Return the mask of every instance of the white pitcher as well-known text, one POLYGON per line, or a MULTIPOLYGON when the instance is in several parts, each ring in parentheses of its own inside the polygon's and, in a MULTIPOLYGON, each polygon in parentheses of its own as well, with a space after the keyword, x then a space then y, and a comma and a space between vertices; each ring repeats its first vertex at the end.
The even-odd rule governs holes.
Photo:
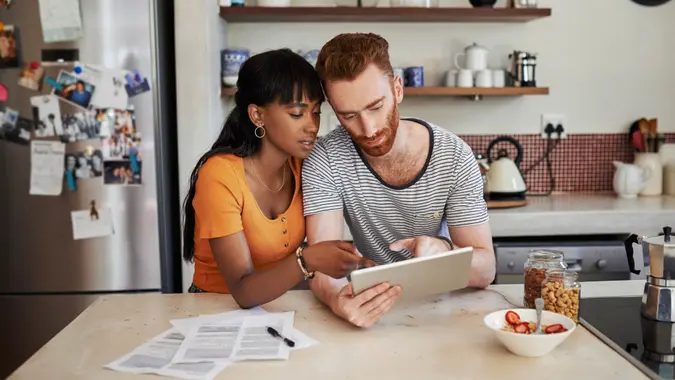
POLYGON ((644 187, 646 182, 651 177, 651 170, 648 168, 644 168, 634 164, 630 164, 614 161, 613 164, 615 165, 616 169, 613 180, 613 187, 618 196, 624 198, 636 198, 644 187))
POLYGON ((466 47, 464 51, 456 54, 454 58, 454 62, 455 66, 458 70, 466 69, 474 72, 487 69, 488 57, 489 52, 486 48, 474 43, 471 45, 466 47), (462 56, 464 56, 465 63, 464 67, 460 66, 459 59, 462 56))

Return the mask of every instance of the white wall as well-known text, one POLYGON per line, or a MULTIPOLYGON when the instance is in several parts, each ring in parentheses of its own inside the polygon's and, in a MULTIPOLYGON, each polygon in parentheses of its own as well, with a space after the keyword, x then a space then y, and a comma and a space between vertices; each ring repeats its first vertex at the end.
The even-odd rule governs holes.
MULTIPOLYGON (((495 67, 505 64, 509 52, 515 49, 538 52, 538 80, 541 85, 551 87, 551 95, 493 99, 474 102, 460 98, 406 98, 402 107, 402 115, 423 117, 461 134, 518 133, 538 133, 540 113, 565 113, 568 118, 568 130, 572 133, 622 133, 634 119, 644 116, 660 118, 659 127, 665 131, 675 131, 675 44, 675 2, 656 8, 641 7, 628 0, 539 0, 540 6, 553 8, 553 17, 522 24, 386 23, 314 23, 226 24, 218 15, 218 0, 174 0, 176 7, 176 26, 180 188, 183 197, 187 190, 188 178, 198 158, 213 142, 227 113, 227 104, 220 99, 220 50, 226 47, 245 47, 255 52, 282 47, 305 50, 316 48, 338 33, 352 31, 370 31, 380 34, 389 40, 394 65, 424 65, 426 85, 440 83, 453 55, 474 41, 491 49, 491 64, 495 67)), ((441 0, 441 6, 468 6, 468 0, 441 0)), ((192 265, 184 265, 184 289, 191 283, 192 265)), ((325 106, 322 130, 327 130, 332 114, 325 106)), ((294 0, 297 4, 326 2, 330 0, 294 0)))
MULTIPOLYGON (((213 142, 226 115, 226 110, 220 98, 220 66, 219 53, 226 45, 226 24, 218 17, 218 0, 175 0, 177 88, 179 159, 179 169, 181 196, 181 202, 187 191, 189 176, 198 159, 213 142)), ((183 286, 185 291, 190 284, 193 270, 191 265, 183 264, 183 286)))
MULTIPOLYGON (((550 87, 551 95, 493 99, 474 102, 460 98, 407 98, 402 108, 403 115, 423 117, 463 134, 512 133, 538 133, 540 113, 565 113, 568 118, 568 130, 572 133, 617 133, 626 131, 632 121, 643 116, 659 117, 661 129, 675 131, 675 44, 675 2, 653 8, 638 6, 630 0, 539 0, 540 7, 552 7, 552 17, 521 24, 393 23, 311 23, 229 24, 227 37, 228 45, 248 48, 255 52, 278 47, 307 50, 321 47, 324 42, 340 32, 368 31, 380 34, 389 41, 393 65, 421 65, 425 67, 425 81, 427 85, 440 83, 455 54, 474 41, 490 49, 492 66, 505 65, 508 53, 515 49, 539 53, 537 78, 540 85, 550 87)), ((468 0, 441 0, 441 6, 468 6, 468 0)), ((328 2, 332 0, 293 0, 297 1, 328 2)))

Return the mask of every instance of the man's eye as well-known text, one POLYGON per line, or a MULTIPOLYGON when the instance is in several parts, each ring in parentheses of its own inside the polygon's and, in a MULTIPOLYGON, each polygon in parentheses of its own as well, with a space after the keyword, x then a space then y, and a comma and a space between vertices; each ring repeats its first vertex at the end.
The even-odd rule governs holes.
POLYGON ((346 115, 348 116, 344 116, 345 121, 346 120, 350 120, 354 118, 356 116, 354 115, 346 115))

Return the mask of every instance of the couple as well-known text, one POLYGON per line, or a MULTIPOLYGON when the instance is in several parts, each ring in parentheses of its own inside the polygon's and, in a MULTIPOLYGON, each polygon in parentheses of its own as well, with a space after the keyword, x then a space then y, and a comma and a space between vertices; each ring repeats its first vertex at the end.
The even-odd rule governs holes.
POLYGON ((469 286, 483 289, 494 279, 495 262, 481 176, 471 149, 454 134, 420 119, 399 118, 398 105, 403 99, 402 78, 394 77, 386 40, 377 35, 356 33, 339 35, 322 47, 315 69, 303 58, 285 48, 251 56, 240 68, 235 105, 212 149, 201 158, 192 174, 189 192, 185 200, 184 259, 196 263, 191 292, 229 292, 241 307, 248 308, 272 301, 305 280, 316 296, 339 316, 359 327, 369 327, 390 309, 404 288, 382 284, 355 295, 344 277, 357 268, 388 263, 445 251, 453 247, 475 247, 469 286), (317 136, 324 93, 342 125, 319 140, 317 136), (342 241, 344 220, 350 228, 355 244, 342 241))

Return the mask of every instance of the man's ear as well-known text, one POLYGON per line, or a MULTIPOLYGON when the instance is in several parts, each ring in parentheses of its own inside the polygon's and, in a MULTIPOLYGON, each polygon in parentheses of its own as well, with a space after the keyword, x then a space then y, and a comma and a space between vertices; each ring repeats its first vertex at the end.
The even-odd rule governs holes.
POLYGON ((401 77, 396 76, 393 81, 394 89, 394 94, 397 105, 401 103, 403 99, 403 81, 401 77))

